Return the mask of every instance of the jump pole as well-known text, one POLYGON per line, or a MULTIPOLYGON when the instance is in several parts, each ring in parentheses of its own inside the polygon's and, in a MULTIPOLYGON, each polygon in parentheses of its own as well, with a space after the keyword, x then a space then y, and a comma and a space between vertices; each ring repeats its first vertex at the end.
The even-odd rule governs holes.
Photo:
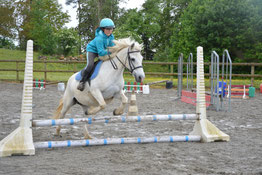
POLYGON ((73 125, 83 123, 93 124, 96 123, 117 123, 136 122, 147 122, 166 121, 185 120, 197 120, 198 116, 195 114, 171 114, 169 115, 155 115, 135 116, 127 116, 129 117, 124 116, 104 117, 98 117, 80 118, 60 119, 40 120, 33 120, 32 122, 32 126, 35 127, 53 126, 66 125, 73 125))
POLYGON ((99 139, 77 140, 57 141, 37 142, 34 144, 35 148, 47 148, 66 147, 87 146, 107 145, 121 144, 125 144, 138 143, 136 144, 145 143, 152 143, 171 142, 198 142, 202 139, 201 138, 200 136, 196 136, 191 135, 187 136, 165 136, 145 137, 139 137, 121 138, 117 138, 99 139))

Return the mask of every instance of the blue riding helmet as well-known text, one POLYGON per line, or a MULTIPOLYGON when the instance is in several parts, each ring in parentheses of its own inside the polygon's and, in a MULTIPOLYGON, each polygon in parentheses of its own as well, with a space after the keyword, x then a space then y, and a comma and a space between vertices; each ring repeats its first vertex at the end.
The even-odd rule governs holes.
POLYGON ((108 27, 113 28, 115 28, 114 22, 110 19, 109 18, 105 18, 101 20, 100 25, 99 27, 104 28, 108 27))

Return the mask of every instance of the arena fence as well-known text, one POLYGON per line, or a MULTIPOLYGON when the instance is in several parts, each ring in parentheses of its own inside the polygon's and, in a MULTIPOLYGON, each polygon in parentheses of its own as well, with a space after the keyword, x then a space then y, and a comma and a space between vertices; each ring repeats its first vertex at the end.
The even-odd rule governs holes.
MULTIPOLYGON (((34 61, 34 62, 42 65, 43 69, 34 70, 34 72, 43 73, 43 78, 47 83, 50 82, 57 81, 61 81, 59 80, 54 80, 50 78, 55 72, 55 74, 60 73, 75 73, 79 71, 80 70, 79 66, 81 65, 85 65, 87 63, 84 61, 52 61, 46 60, 42 61, 36 60, 38 61, 34 61), (53 70, 52 68, 48 68, 50 64, 51 65, 55 63, 63 65, 72 65, 73 68, 69 70, 53 70)), ((145 67, 145 73, 147 77, 147 75, 159 77, 169 77, 172 82, 173 78, 178 76, 178 73, 173 72, 178 66, 179 62, 143 62, 143 66, 145 67), (169 71, 163 72, 150 72, 146 71, 146 67, 149 66, 154 66, 152 65, 164 66, 169 71)), ((25 60, 0 60, 0 66, 1 65, 1 63, 9 63, 9 65, 13 65, 10 63, 15 63, 13 67, 14 68, 5 68, 5 66, 1 66, 0 67, 0 72, 9 72, 14 73, 16 78, 4 77, 5 73, 1 74, 0 76, 0 80, 19 81, 23 81, 23 80, 19 75, 25 70, 22 68, 18 68, 20 67, 24 64, 25 60)), ((262 67, 262 63, 232 63, 233 68, 241 66, 242 67, 250 67, 250 74, 232 74, 233 79, 234 78, 238 77, 242 78, 246 78, 249 77, 251 81, 251 86, 253 86, 255 80, 261 80, 262 76, 260 73, 255 71, 255 67, 260 69, 262 67)), ((204 65, 209 67, 209 72, 204 74, 204 76, 209 78, 211 75, 211 63, 204 63, 204 65)), ((125 74, 129 74, 129 72, 125 72, 125 74)), ((185 65, 188 63, 182 63, 185 65)), ((183 74, 184 77, 187 74, 183 74)), ((193 75, 196 76, 195 72, 193 75)), ((38 77, 33 77, 36 78, 40 78, 38 77)), ((196 66, 195 63, 194 66, 196 66)))

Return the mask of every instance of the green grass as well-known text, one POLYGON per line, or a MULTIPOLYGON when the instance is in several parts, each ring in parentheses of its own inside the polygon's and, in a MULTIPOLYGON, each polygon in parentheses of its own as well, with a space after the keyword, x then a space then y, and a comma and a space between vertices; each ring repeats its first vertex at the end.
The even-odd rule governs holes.
MULTIPOLYGON (((0 48, 0 60, 21 60, 25 59, 26 53, 25 51, 13 50, 11 50, 0 48)), ((36 56, 35 54, 34 56, 36 56)))
MULTIPOLYGON (((24 51, 16 50, 0 49, 0 60, 25 60, 26 56, 26 52, 24 51)), ((47 73, 47 77, 48 81, 67 81, 68 79, 73 73, 66 73, 62 72, 64 73, 47 73)), ((74 66, 73 64, 61 63, 48 63, 46 69, 49 70, 74 70, 74 66)), ((16 78, 16 72, 12 71, 0 71, 0 79, 5 80, 15 80, 16 78)), ((5 63, 1 62, 0 65, 0 69, 16 69, 16 63, 5 63)), ((34 70, 43 70, 45 69, 44 64, 34 62, 34 70)), ((37 79, 44 79, 44 73, 40 72, 34 72, 34 78, 37 79)), ((85 64, 77 64, 76 66, 76 70, 80 70, 85 67, 85 64)), ((40 55, 38 52, 34 52, 34 61, 37 61, 40 55)), ((24 63, 19 63, 18 65, 18 69, 24 69, 25 65, 24 63)), ((54 56, 48 56, 48 60, 53 60, 58 61, 58 59, 54 56)), ((19 80, 23 80, 24 75, 23 72, 19 72, 19 80)))
MULTIPOLYGON (((0 47, 0 60, 25 60, 26 55, 25 51, 14 50, 2 49, 0 47)), ((73 73, 51 73, 47 72, 47 80, 52 82, 61 81, 66 82, 73 73)), ((47 70, 74 70, 74 65, 66 63, 47 63, 47 70)), ((159 65, 152 65, 144 64, 144 72, 170 72, 169 66, 159 65)), ((16 80, 16 72, 12 71, 0 71, 0 79, 5 80, 16 80)), ((157 81, 166 80, 170 80, 170 76, 164 76, 160 77, 152 76, 147 76, 144 81, 144 84, 157 81)), ((251 84, 250 78, 246 78, 240 79, 232 79, 232 84, 251 84)), ((16 69, 16 63, 6 63, 0 62, 0 69, 16 69)), ((44 70, 44 64, 34 62, 34 70, 44 70)), ((40 72, 34 72, 34 79, 44 79, 44 73, 40 72)), ((130 75, 126 74, 124 75, 125 81, 133 82, 135 78, 130 75)), ((262 80, 256 78, 254 82, 254 87, 259 88, 262 83, 262 80)), ((85 64, 76 64, 75 68, 77 72, 78 71, 85 67, 85 64)), ((158 84, 152 85, 152 87, 165 87, 165 83, 160 83, 158 84)), ((38 52, 34 52, 34 61, 38 60, 39 54, 38 52)), ((23 80, 24 76, 24 72, 19 72, 19 80, 23 80)), ((25 63, 19 63, 18 68, 20 69, 24 69, 25 63)), ((48 56, 48 60, 59 60, 54 56, 48 56)), ((173 81, 174 87, 177 87, 177 80, 174 76, 173 81)), ((209 79, 205 79, 206 87, 210 87, 209 79)), ((183 87, 186 88, 186 77, 184 77, 183 82, 183 87)), ((196 79, 194 79, 194 86, 196 86, 196 79)), ((175 70, 175 65, 174 68, 175 70)))

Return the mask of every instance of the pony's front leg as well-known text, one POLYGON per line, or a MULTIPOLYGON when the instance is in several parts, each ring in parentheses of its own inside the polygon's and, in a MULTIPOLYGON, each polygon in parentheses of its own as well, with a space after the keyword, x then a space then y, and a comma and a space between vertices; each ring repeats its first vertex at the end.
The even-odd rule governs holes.
POLYGON ((100 90, 96 89, 91 89, 90 91, 91 95, 95 98, 98 103, 98 106, 92 107, 89 108, 88 113, 90 115, 96 114, 99 111, 105 108, 106 104, 105 100, 104 99, 100 90))
POLYGON ((120 93, 121 99, 121 103, 119 107, 114 110, 113 114, 116 115, 122 115, 124 112, 125 107, 128 102, 128 99, 125 95, 123 90, 121 88, 120 93))

